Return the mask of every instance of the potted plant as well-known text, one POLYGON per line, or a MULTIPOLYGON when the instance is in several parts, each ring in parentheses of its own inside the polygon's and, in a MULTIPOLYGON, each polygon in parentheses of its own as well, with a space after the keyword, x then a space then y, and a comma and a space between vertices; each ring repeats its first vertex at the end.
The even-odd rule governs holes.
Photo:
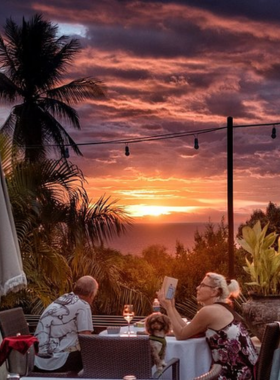
POLYGON ((252 228, 248 226, 243 227, 242 232, 242 238, 236 240, 240 245, 249 255, 245 258, 246 264, 243 269, 250 275, 251 281, 246 284, 252 287, 253 291, 249 293, 249 299, 246 303, 242 304, 243 315, 247 323, 253 334, 261 340, 265 324, 275 321, 280 320, 280 298, 279 294, 280 284, 280 237, 278 240, 278 251, 274 247, 278 235, 274 232, 266 235, 269 223, 262 230, 260 220, 252 228))

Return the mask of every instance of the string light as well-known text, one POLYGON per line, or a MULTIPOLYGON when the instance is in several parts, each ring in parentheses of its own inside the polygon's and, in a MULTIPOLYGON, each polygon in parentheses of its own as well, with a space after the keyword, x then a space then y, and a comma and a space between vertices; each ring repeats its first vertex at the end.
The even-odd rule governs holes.
POLYGON ((198 150, 199 148, 199 144, 198 139, 196 136, 194 139, 194 149, 198 150))
POLYGON ((275 125, 272 129, 271 138, 274 139, 276 138, 276 130, 275 125))
POLYGON ((125 148, 125 155, 128 156, 130 155, 130 153, 128 145, 126 145, 125 148))
POLYGON ((70 156, 68 147, 67 146, 64 150, 64 156, 65 158, 69 158, 70 156))

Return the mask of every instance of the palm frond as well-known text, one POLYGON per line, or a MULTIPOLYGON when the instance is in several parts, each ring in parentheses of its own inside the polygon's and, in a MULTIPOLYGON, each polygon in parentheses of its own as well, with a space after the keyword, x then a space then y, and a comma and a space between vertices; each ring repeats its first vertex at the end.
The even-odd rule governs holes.
POLYGON ((11 140, 2 132, 0 132, 0 151, 1 163, 4 174, 7 175, 12 171, 11 157, 12 153, 12 147, 11 140))
MULTIPOLYGON (((62 126, 49 112, 45 111, 38 107, 38 112, 40 125, 43 127, 42 130, 44 134, 44 141, 48 143, 54 142, 58 146, 53 148, 60 151, 63 156, 64 146, 69 144, 76 154, 82 156, 82 152, 80 150, 78 146, 67 132, 62 126)), ((68 109, 68 117, 73 117, 70 121, 74 123, 73 125, 76 125, 77 119, 75 116, 75 112, 71 114, 68 109)), ((48 145, 44 145, 44 147, 49 150, 48 145)), ((42 149, 42 147, 37 147, 37 149, 42 149)), ((65 113, 67 108, 64 108, 65 113)))
POLYGON ((81 78, 73 81, 63 86, 52 89, 47 91, 47 96, 65 102, 69 104, 73 103, 77 103, 86 99, 90 99, 97 98, 105 96, 106 90, 105 85, 99 80, 93 79, 95 78, 85 77, 86 78, 81 78))
POLYGON ((82 199, 86 198, 86 193, 84 187, 83 188, 84 179, 82 171, 75 165, 70 164, 60 160, 46 160, 44 161, 31 164, 22 163, 14 167, 12 181, 10 181, 10 185, 14 185, 15 189, 18 193, 18 198, 25 199, 25 204, 28 203, 27 199, 34 199, 41 200, 49 194, 58 202, 64 204, 72 199, 82 199))
POLYGON ((117 200, 110 201, 110 197, 106 198, 104 194, 87 212, 86 219, 87 229, 89 236, 94 236, 100 244, 105 240, 109 240, 113 237, 118 236, 126 232, 127 226, 131 225, 133 219, 128 215, 123 206, 116 206, 117 200))
POLYGON ((66 104, 62 101, 56 99, 50 98, 45 98, 41 100, 38 103, 41 107, 49 111, 53 116, 57 116, 70 122, 73 127, 77 129, 80 129, 79 118, 77 112, 71 107, 66 104))
POLYGON ((15 101, 21 92, 20 88, 17 87, 5 74, 0 72, 0 98, 10 101, 10 102, 15 101))
POLYGON ((69 37, 64 36, 62 36, 55 41, 55 43, 58 49, 60 46, 60 50, 56 51, 56 53, 53 57, 52 61, 53 65, 53 77, 59 79, 62 74, 66 71, 66 67, 73 61, 74 57, 75 54, 81 49, 81 45, 77 39, 71 39, 68 43, 69 37))
MULTIPOLYGON (((6 45, 4 40, 1 35, 0 38, 0 60, 2 64, 1 67, 6 70, 7 70, 10 76, 14 77, 16 70, 11 54, 13 53, 13 45, 6 45)), ((11 20, 7 20, 5 31, 8 40, 9 38, 9 34, 11 34, 9 30, 9 25, 11 29, 16 30, 16 26, 14 22, 10 19, 11 20)))
POLYGON ((135 307, 135 312, 139 315, 145 315, 150 313, 151 309, 150 301, 142 292, 129 288, 123 281, 122 273, 119 267, 114 264, 114 257, 106 256, 102 250, 94 249, 82 249, 84 250, 74 257, 70 264, 73 271, 73 277, 78 278, 83 275, 89 274, 96 278, 99 284, 99 291, 94 305, 95 313, 99 313, 101 311, 105 314, 121 314, 124 303, 134 303, 135 307), (83 264, 81 266, 81 259, 83 264))
POLYGON ((185 299, 184 301, 177 303, 176 302, 176 307, 179 312, 182 316, 186 316, 188 319, 192 319, 196 313, 198 309, 198 307, 196 297, 193 296, 191 299, 185 299))

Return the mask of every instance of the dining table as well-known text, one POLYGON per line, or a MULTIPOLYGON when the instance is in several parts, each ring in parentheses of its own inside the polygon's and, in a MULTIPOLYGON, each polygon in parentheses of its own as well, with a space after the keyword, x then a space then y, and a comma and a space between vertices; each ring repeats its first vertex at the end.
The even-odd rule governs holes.
MULTIPOLYGON (((212 361, 211 352, 204 336, 185 340, 177 340, 173 335, 167 335, 166 337, 167 343, 165 360, 167 361, 173 358, 180 358, 180 379, 185 380, 190 380, 205 373, 210 369, 212 361)), ((137 335, 137 333, 143 334, 145 331, 144 327, 139 327, 131 326, 131 336, 137 335)), ((127 333, 127 327, 121 327, 119 333, 115 334, 110 334, 110 336, 129 336, 127 333)), ((161 379, 171 379, 171 369, 165 372, 161 379)), ((108 335, 108 331, 104 330, 99 335, 108 335)))

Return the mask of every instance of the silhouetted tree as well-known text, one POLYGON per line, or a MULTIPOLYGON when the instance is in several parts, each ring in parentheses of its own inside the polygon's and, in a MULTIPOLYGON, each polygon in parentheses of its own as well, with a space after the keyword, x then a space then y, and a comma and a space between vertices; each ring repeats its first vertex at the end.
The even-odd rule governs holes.
POLYGON ((66 131, 61 123, 63 121, 77 129, 80 129, 79 117, 71 105, 87 99, 104 96, 104 88, 101 82, 90 77, 77 79, 67 84, 63 83, 60 87, 54 87, 62 82, 62 76, 76 54, 81 48, 78 40, 63 36, 57 37, 58 27, 42 19, 41 15, 37 14, 28 22, 23 18, 22 25, 18 26, 12 19, 7 19, 4 29, 4 36, 0 35, 0 98, 13 103, 20 99, 22 103, 15 105, 1 129, 13 137, 13 144, 20 148, 27 161, 35 162, 39 159, 44 159, 48 150, 53 149, 59 152, 62 157, 67 158, 65 147, 66 144, 71 146, 75 153, 81 155, 79 148, 74 141, 66 131), (50 148, 51 144, 56 145, 50 148))
MULTIPOLYGON (((194 247, 192 251, 180 249, 181 254, 177 256, 174 272, 175 276, 179 279, 177 293, 178 297, 178 301, 196 295, 196 288, 207 272, 219 272, 227 277, 228 271, 228 227, 224 222, 223 218, 220 223, 216 225, 210 221, 207 223, 203 232, 196 231, 194 237, 194 247)), ((235 249, 235 268, 236 278, 241 279, 245 276, 245 272, 242 267, 244 263, 244 257, 240 255, 237 249, 235 249)))

